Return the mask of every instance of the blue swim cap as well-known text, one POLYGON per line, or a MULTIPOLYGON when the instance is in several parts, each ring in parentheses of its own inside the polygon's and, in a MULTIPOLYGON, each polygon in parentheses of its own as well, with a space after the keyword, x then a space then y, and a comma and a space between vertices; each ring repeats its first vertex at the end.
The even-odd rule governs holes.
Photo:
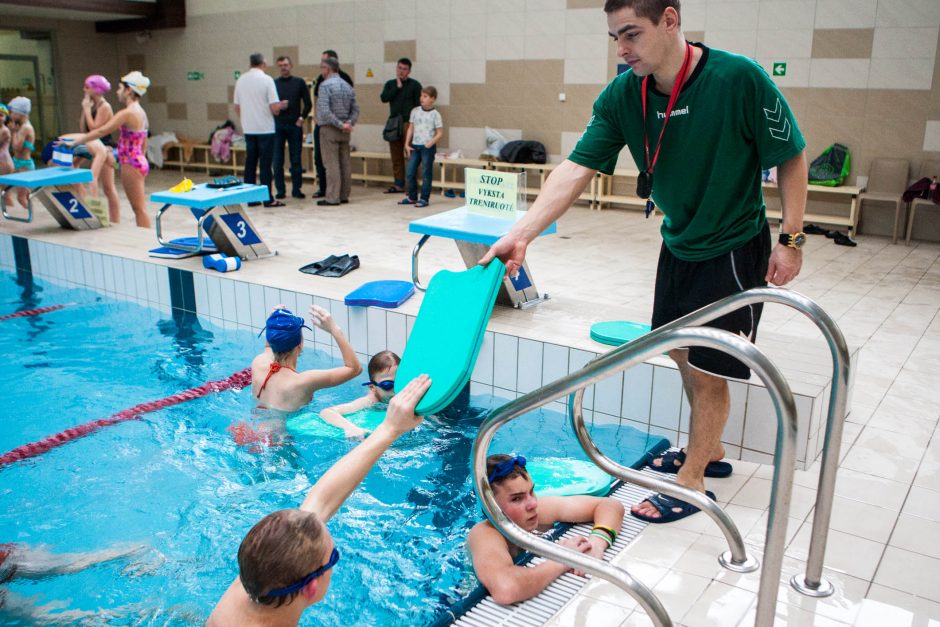
POLYGON ((302 318, 285 309, 277 309, 267 319, 265 329, 267 341, 273 351, 277 353, 290 351, 302 342, 302 328, 307 328, 302 318))

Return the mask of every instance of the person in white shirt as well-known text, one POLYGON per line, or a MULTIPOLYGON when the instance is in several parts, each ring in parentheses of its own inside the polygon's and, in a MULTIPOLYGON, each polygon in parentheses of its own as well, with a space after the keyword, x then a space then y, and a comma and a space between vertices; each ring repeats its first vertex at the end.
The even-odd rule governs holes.
MULTIPOLYGON (((261 53, 252 53, 249 58, 251 69, 236 80, 234 95, 235 110, 240 117, 242 129, 246 142, 245 168, 243 178, 246 183, 254 184, 256 180, 256 169, 260 163, 260 176, 261 184, 269 188, 269 200, 264 203, 264 207, 281 207, 285 204, 274 199, 270 193, 273 175, 272 167, 275 139, 275 115, 287 106, 287 102, 279 99, 273 78, 264 72, 267 66, 265 58, 261 53)), ((255 206, 260 203, 248 203, 255 206)))

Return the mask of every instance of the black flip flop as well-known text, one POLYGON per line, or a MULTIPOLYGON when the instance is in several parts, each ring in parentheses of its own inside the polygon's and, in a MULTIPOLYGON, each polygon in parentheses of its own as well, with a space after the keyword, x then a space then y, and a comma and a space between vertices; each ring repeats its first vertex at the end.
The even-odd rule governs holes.
POLYGON ((325 270, 319 273, 319 276, 334 278, 339 278, 360 267, 360 262, 357 255, 345 255, 325 270))
POLYGON ((274 201, 269 201, 264 203, 264 208, 286 207, 286 204, 277 200, 272 200, 274 201))
MULTIPOLYGON (((686 451, 682 450, 676 451, 666 451, 657 455, 648 455, 646 461, 647 466, 656 471, 671 474, 677 474, 682 465, 685 463, 686 455, 686 451), (660 458, 661 465, 654 465, 653 461, 660 458)), ((733 467, 730 463, 718 460, 709 462, 705 470, 704 476, 711 478, 725 478, 731 475, 733 471, 733 467)))
POLYGON ((341 259, 341 256, 331 255, 323 260, 311 263, 299 268, 300 272, 316 275, 325 270, 341 259))
MULTIPOLYGON (((636 518, 652 524, 668 523, 683 519, 700 511, 699 508, 686 502, 664 494, 658 493, 643 499, 652 504, 660 513, 660 517, 654 517, 635 513, 631 511, 631 515, 636 518)), ((704 493, 712 500, 716 500, 715 494, 709 490, 704 493)))

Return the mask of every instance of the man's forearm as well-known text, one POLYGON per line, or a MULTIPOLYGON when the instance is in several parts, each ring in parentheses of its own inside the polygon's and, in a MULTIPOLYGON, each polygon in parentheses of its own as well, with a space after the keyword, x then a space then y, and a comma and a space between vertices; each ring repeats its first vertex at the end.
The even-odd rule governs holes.
POLYGON ((510 232, 525 239, 526 242, 530 242, 568 210, 581 194, 596 172, 566 160, 553 170, 532 206, 521 220, 514 225, 510 232))
POLYGON ((800 154, 778 165, 778 187, 780 195, 782 212, 781 225, 782 233, 794 233, 802 231, 807 197, 808 173, 804 150, 800 154))

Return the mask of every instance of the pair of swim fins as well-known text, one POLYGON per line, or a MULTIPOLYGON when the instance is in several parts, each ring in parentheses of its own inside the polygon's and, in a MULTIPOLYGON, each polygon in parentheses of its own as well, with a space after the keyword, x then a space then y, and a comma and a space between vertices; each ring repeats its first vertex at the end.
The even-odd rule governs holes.
POLYGON ((350 272, 360 267, 360 262, 357 255, 347 255, 340 256, 332 255, 320 261, 312 263, 300 268, 300 271, 309 274, 326 277, 336 278, 344 276, 350 272))

